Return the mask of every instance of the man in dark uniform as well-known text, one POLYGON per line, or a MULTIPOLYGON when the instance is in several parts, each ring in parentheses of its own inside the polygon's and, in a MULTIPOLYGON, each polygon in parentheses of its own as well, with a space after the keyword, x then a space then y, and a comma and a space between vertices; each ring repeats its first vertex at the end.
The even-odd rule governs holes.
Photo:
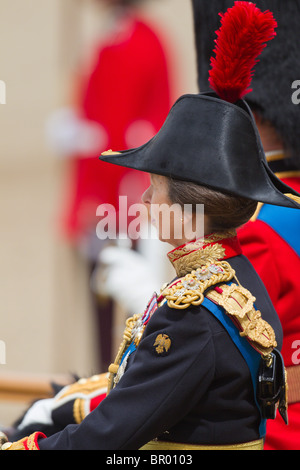
MULTIPOLYGON (((213 93, 182 96, 174 105, 160 132, 148 143, 136 149, 120 152, 105 152, 101 158, 110 163, 149 172, 152 183, 143 196, 143 202, 150 207, 155 204, 191 203, 194 207, 198 203, 205 205, 204 236, 191 241, 183 235, 180 239, 169 235, 174 248, 168 255, 178 276, 157 295, 153 295, 144 313, 128 319, 123 341, 114 364, 110 366, 109 394, 92 412, 88 413, 84 398, 63 402, 84 419, 80 424, 71 424, 60 432, 48 438, 38 432, 15 443, 6 443, 3 449, 58 450, 101 449, 105 450, 162 449, 262 449, 267 418, 274 418, 277 406, 282 417, 287 421, 285 394, 284 369, 279 351, 282 343, 281 325, 264 286, 242 252, 236 234, 236 228, 251 217, 258 201, 299 209, 300 195, 280 182, 268 169, 253 117, 247 105, 241 98, 246 88, 228 90, 227 85, 219 92, 232 97, 227 100, 213 93), (246 169, 239 158, 245 153, 251 162, 246 169)), ((275 23, 272 15, 263 13, 249 2, 237 2, 234 8, 228 11, 219 35, 219 48, 228 52, 230 48, 223 31, 232 23, 239 23, 242 15, 253 18, 258 31, 263 33, 262 45, 274 36, 275 23)), ((245 30, 251 34, 251 25, 247 23, 245 30)), ((216 86, 218 72, 211 85, 216 86)), ((159 238, 165 238, 159 226, 159 238)))

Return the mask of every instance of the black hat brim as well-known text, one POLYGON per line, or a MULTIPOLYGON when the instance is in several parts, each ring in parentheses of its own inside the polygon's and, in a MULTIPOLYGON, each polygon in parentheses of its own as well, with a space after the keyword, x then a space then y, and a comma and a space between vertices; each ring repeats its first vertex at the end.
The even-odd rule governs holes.
POLYGON ((288 194, 300 198, 299 194, 279 180, 269 169, 254 119, 248 106, 245 102, 241 101, 238 105, 226 102, 211 94, 202 93, 194 95, 185 95, 179 98, 173 106, 161 130, 149 141, 138 148, 117 152, 105 152, 101 155, 100 159, 106 162, 141 171, 161 175, 199 184, 223 192, 247 198, 259 202, 293 208, 300 208, 300 204, 284 194, 288 194))

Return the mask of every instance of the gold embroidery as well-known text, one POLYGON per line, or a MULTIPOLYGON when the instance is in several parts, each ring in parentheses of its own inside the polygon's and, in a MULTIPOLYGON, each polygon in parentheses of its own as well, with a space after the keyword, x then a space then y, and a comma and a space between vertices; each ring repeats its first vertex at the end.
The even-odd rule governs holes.
POLYGON ((41 433, 36 432, 27 437, 22 438, 18 441, 12 443, 10 442, 4 443, 0 450, 39 450, 39 448, 37 444, 36 443, 36 436, 41 433))
POLYGON ((168 253, 168 257, 171 262, 172 263, 179 258, 188 254, 194 251, 204 248, 208 245, 212 244, 225 239, 236 237, 236 230, 230 230, 225 232, 219 233, 215 233, 211 235, 186 244, 182 247, 177 248, 168 253))
POLYGON ((213 263, 213 262, 223 258, 225 255, 225 249, 219 244, 217 243, 211 246, 208 246, 200 250, 195 251, 185 256, 173 261, 173 265, 176 271, 178 278, 192 271, 197 267, 205 265, 208 263, 213 263))
MULTIPOLYGON (((250 292, 241 286, 237 286, 236 284, 229 285, 231 286, 225 285, 222 286, 222 295, 219 295, 218 302, 230 315, 237 316, 242 319, 250 312, 256 299, 252 295, 250 292)), ((208 295, 209 298, 209 292, 208 295)))
POLYGON ((25 445, 25 440, 28 438, 24 438, 18 441, 13 443, 9 442, 5 443, 2 447, 1 450, 26 450, 25 445))
POLYGON ((231 285, 223 284, 232 280, 235 276, 235 272, 226 261, 218 261, 212 264, 208 263, 204 266, 193 271, 164 289, 161 294, 167 301, 168 307, 176 309, 186 309, 192 305, 197 306, 203 302, 204 296, 223 307, 227 314, 231 315, 239 325, 241 332, 241 336, 246 336, 263 356, 268 356, 277 344, 275 338, 275 334, 273 328, 261 318, 261 312, 254 308, 255 297, 246 289, 236 283, 231 285), (206 290, 218 284, 221 285, 218 289, 206 290))
POLYGON ((162 295, 167 301, 169 307, 177 309, 185 309, 192 305, 197 306, 203 302, 205 290, 212 286, 222 282, 227 282, 233 279, 235 275, 235 271, 231 267, 225 260, 220 262, 215 262, 214 264, 208 263, 200 268, 191 272, 177 282, 163 290, 162 295))
POLYGON ((206 297, 224 308, 227 313, 233 317, 238 324, 241 330, 240 335, 246 337, 253 342, 255 347, 264 356, 268 356, 270 353, 277 345, 273 328, 265 321, 261 317, 261 312, 255 309, 254 306, 255 299, 249 291, 241 286, 233 283, 231 286, 225 285, 220 285, 218 291, 214 290, 209 291, 206 297))
POLYGON ((157 354, 161 354, 165 352, 168 352, 171 346, 171 341, 168 335, 164 334, 159 334, 157 337, 153 346, 155 347, 156 345, 155 351, 156 349, 157 354))
MULTIPOLYGON (((7 442, 5 443, 1 446, 1 450, 10 450, 11 446, 12 448, 13 443, 11 442, 7 442)), ((23 449, 19 449, 21 450, 25 450, 25 446, 23 449)))
POLYGON ((39 448, 36 443, 36 434, 38 434, 39 433, 34 433, 29 436, 27 440, 27 446, 28 450, 39 450, 39 448))
POLYGON ((98 374, 100 375, 95 375, 89 378, 83 378, 74 383, 70 385, 65 387, 57 397, 57 402, 69 396, 79 394, 88 395, 97 390, 101 388, 107 387, 108 383, 107 374, 98 374))

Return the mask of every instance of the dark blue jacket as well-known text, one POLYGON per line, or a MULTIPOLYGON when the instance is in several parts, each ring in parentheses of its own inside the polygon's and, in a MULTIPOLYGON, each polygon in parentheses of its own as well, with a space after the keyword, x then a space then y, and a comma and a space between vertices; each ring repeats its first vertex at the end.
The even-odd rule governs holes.
MULTIPOLYGON (((227 444, 248 442, 259 438, 260 415, 254 399, 253 388, 248 366, 221 323, 203 306, 192 306, 185 310, 172 309, 165 304, 156 311, 148 324, 138 348, 130 357, 125 374, 117 385, 97 408, 85 418, 81 425, 69 425, 62 431, 48 438, 39 441, 40 450, 58 449, 69 450, 87 449, 110 450, 137 450, 149 441, 157 437, 161 440, 199 444, 227 444), (159 334, 167 335, 171 342, 169 350, 164 354, 158 354, 154 345, 159 334)), ((270 323, 275 331, 279 350, 282 343, 282 332, 281 325, 264 286, 248 261, 242 254, 228 260, 235 271, 240 283, 256 297, 256 306, 262 313, 263 319, 270 323)))

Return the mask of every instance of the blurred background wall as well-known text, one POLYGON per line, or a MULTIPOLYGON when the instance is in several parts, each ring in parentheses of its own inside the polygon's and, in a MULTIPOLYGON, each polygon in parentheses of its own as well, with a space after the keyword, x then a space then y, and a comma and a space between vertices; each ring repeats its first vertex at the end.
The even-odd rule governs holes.
MULTIPOLYGON (((57 229, 57 211, 60 206, 65 174, 65 165, 49 147, 45 138, 45 124, 50 114, 68 101, 70 94, 70 80, 79 57, 105 24, 105 11, 96 13, 93 0, 0 0, 0 79, 6 83, 6 104, 0 104, 0 221, 1 225, 0 270, 1 301, 0 340, 6 344, 6 364, 0 364, 0 375, 15 372, 23 374, 44 374, 72 372, 87 375, 98 371, 99 361, 93 314, 90 305, 87 268, 83 259, 61 238, 57 229)), ((172 71, 176 84, 173 91, 173 101, 182 93, 197 92, 191 8, 189 0, 148 0, 142 7, 145 15, 161 30, 172 51, 172 71)), ((0 423, 5 421, 5 411, 0 405, 0 423)))

